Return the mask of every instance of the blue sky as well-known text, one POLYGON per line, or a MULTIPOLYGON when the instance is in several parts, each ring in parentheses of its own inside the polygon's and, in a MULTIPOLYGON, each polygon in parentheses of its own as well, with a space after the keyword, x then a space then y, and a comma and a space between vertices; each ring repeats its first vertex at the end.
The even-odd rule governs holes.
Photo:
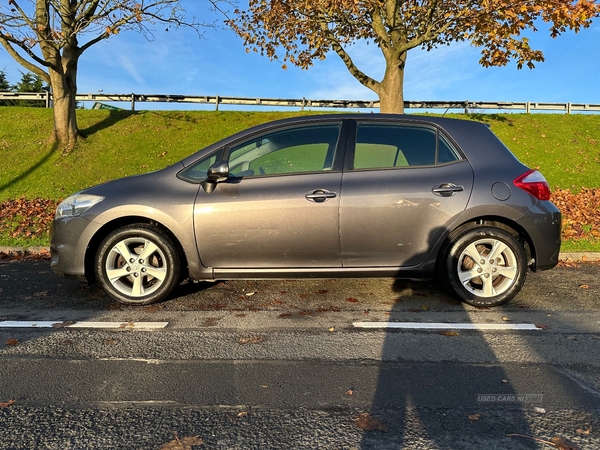
MULTIPOLYGON (((163 27, 156 27, 153 42, 134 32, 124 32, 92 47, 82 55, 79 66, 78 93, 93 93, 101 90, 105 93, 213 95, 249 97, 327 99, 377 99, 376 95, 358 83, 348 72, 339 58, 333 52, 325 61, 318 61, 308 71, 291 67, 283 71, 280 63, 254 53, 246 53, 241 40, 229 30, 206 29, 202 40, 193 31, 184 29, 163 31, 163 27)), ((544 52, 547 61, 532 69, 517 70, 514 62, 503 68, 483 68, 478 64, 479 51, 466 43, 457 43, 428 52, 415 49, 408 53, 405 83, 405 100, 448 100, 600 103, 599 75, 600 71, 600 19, 593 26, 576 34, 569 32, 555 39, 549 37, 542 24, 539 32, 531 35, 531 46, 544 52)), ((348 49, 359 67, 374 78, 381 79, 384 67, 383 59, 376 46, 356 45, 348 49)), ((17 83, 22 68, 0 47, 0 70, 4 70, 10 82, 17 83)), ((182 4, 191 14, 212 19, 206 1, 183 0, 182 4)), ((157 105, 137 103, 137 109, 152 108, 157 105)), ((170 109, 184 109, 170 103, 170 109)))

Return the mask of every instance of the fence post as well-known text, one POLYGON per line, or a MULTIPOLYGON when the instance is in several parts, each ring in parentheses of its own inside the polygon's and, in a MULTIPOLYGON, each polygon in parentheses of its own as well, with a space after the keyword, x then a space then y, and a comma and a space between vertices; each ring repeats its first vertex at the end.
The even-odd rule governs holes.
POLYGON ((573 105, 569 102, 567 105, 567 114, 571 114, 572 106, 573 105))
POLYGON ((134 111, 135 109, 135 95, 133 92, 131 95, 131 111, 134 111))
POLYGON ((530 112, 530 102, 528 102, 530 101, 526 102, 526 114, 529 114, 530 112))
POLYGON ((465 102, 465 114, 469 114, 469 102, 467 99, 465 102))
POLYGON ((218 111, 219 109, 219 97, 220 96, 216 95, 215 99, 216 109, 214 110, 218 111))

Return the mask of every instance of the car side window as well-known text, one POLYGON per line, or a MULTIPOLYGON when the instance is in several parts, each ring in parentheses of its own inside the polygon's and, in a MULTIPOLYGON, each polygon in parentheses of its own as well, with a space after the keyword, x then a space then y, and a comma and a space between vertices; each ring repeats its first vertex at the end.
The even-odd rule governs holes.
POLYGON ((420 126, 388 124, 370 124, 366 123, 357 125, 356 143, 353 169, 389 168, 395 167, 428 166, 450 162, 458 159, 457 155, 445 140, 439 138, 436 129, 420 126))
POLYGON ((307 126, 282 130, 257 137, 236 146, 230 150, 229 159, 229 171, 231 176, 240 177, 297 173, 331 170, 335 151, 340 133, 341 124, 307 126))

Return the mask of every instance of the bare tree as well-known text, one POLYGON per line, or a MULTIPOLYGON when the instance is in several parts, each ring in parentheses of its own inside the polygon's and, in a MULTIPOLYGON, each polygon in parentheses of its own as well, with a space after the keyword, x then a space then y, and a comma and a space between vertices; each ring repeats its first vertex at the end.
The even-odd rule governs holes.
POLYGON ((0 5, 0 42, 6 50, 19 64, 40 77, 52 87, 54 102, 54 133, 52 137, 64 148, 68 150, 75 146, 79 133, 76 116, 77 75, 79 60, 82 54, 93 45, 125 30, 133 30, 148 35, 150 25, 160 25, 170 27, 188 26, 198 30, 202 24, 186 19, 179 0, 0 0, 7 5, 0 5))

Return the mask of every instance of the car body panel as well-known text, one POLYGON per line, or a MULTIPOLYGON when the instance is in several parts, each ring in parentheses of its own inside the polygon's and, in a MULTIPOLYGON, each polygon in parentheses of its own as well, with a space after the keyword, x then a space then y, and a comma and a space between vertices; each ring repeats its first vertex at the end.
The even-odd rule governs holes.
POLYGON ((194 211, 195 230, 199 251, 203 264, 208 267, 221 268, 290 268, 306 266, 319 267, 341 267, 339 240, 339 199, 341 180, 341 172, 324 172, 312 174, 258 177, 219 183, 215 191, 209 194, 200 189, 194 211), (337 196, 320 203, 308 200, 304 196, 318 190, 327 190, 337 196))
POLYGON ((458 220, 466 207, 471 193, 473 174, 468 161, 462 161, 457 163, 429 168, 403 168, 383 170, 350 171, 344 173, 340 213, 341 247, 344 267, 392 266, 397 267, 417 265, 423 261, 429 253, 432 246, 443 234, 449 221, 458 220), (449 182, 463 187, 462 191, 446 197, 434 194, 431 190, 449 182))

